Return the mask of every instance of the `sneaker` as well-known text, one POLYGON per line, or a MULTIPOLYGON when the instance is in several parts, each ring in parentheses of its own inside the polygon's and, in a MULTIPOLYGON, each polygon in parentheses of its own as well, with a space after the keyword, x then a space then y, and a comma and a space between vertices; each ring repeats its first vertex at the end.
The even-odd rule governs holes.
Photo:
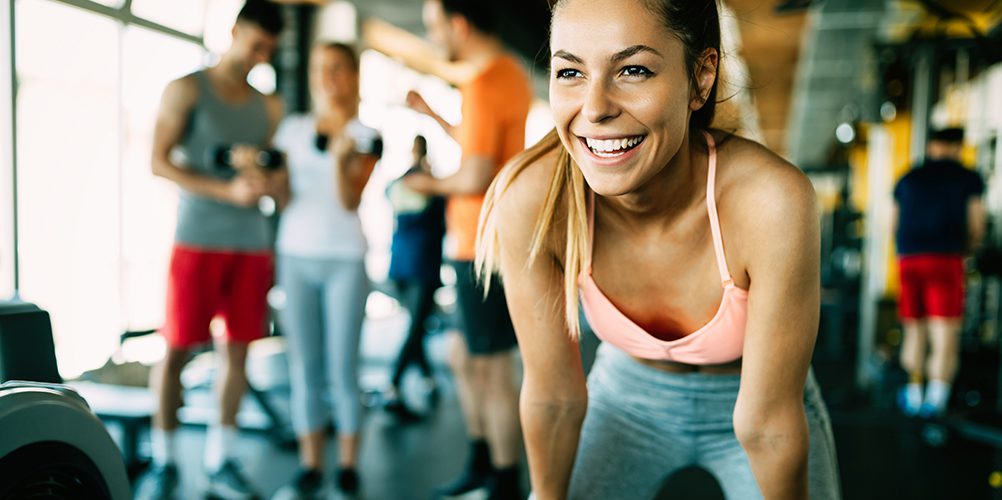
POLYGON ((941 417, 945 414, 945 408, 940 408, 930 403, 923 403, 917 412, 917 416, 924 419, 929 419, 941 417))
POLYGON ((145 500, 166 500, 176 498, 176 494, 179 486, 179 475, 178 470, 175 464, 168 464, 164 465, 154 465, 145 476, 142 482, 137 489, 135 498, 145 500))
POLYGON ((236 499, 242 500, 259 498, 253 487, 240 470, 239 466, 235 460, 228 460, 216 471, 209 474, 209 486, 207 494, 210 498, 223 499, 223 500, 236 499))
POLYGON ((489 485, 488 487, 487 500, 522 500, 526 498, 524 494, 520 492, 520 487, 516 486, 508 487, 503 487, 495 485, 489 485))
POLYGON ((353 468, 339 468, 336 475, 336 485, 338 490, 347 494, 354 494, 358 492, 360 484, 359 477, 356 470, 353 468))
POLYGON ((898 394, 898 405, 904 415, 910 417, 914 417, 919 415, 924 405, 921 402, 921 400, 917 401, 909 394, 908 387, 904 386, 899 389, 898 394))
POLYGON ((272 500, 307 500, 322 499, 326 496, 324 490, 323 483, 323 479, 320 473, 314 470, 301 469, 293 481, 280 489, 272 496, 272 500))
POLYGON ((495 470, 488 482, 488 500, 522 500, 526 497, 521 491, 519 479, 519 470, 517 466, 505 469, 495 470))
POLYGON ((400 399, 393 399, 384 406, 384 410, 393 415, 401 422, 415 422, 421 420, 421 416, 412 410, 400 399))
POLYGON ((476 490, 487 488, 490 477, 490 472, 479 472, 468 468, 462 475, 451 482, 439 487, 436 491, 437 494, 444 497, 453 497, 465 495, 476 490))

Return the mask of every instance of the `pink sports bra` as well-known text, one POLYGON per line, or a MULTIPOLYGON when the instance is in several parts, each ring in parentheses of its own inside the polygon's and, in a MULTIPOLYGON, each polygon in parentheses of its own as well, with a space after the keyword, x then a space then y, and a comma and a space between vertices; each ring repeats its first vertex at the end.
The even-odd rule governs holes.
MULTIPOLYGON (((720 305, 714 317, 700 329, 675 340, 662 340, 650 334, 621 312, 599 289, 592 276, 591 259, 589 254, 586 268, 579 278, 579 284, 582 307, 586 317, 595 334, 602 340, 616 346, 635 357, 654 360, 664 360, 695 365, 722 364, 732 362, 742 357, 747 314, 747 291, 737 287, 732 280, 726 263, 714 193, 716 162, 716 151, 713 137, 704 131, 709 151, 706 201, 717 264, 724 289, 720 305)), ((589 202, 589 236, 594 240, 594 193, 589 202)))

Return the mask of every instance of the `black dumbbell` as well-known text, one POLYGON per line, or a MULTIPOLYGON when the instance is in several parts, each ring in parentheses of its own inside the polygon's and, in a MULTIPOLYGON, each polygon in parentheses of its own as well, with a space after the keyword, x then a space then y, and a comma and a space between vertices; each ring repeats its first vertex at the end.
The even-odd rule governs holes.
MULTIPOLYGON (((355 140, 355 150, 359 153, 381 157, 383 147, 383 143, 381 137, 356 137, 355 140)), ((314 143, 316 148, 321 152, 326 151, 329 146, 330 140, 329 136, 325 134, 316 134, 314 143)))
MULTIPOLYGON (((230 170, 234 168, 232 161, 232 145, 218 145, 207 150, 207 163, 215 168, 219 170, 230 170)), ((284 155, 281 151, 274 149, 262 149, 258 151, 257 162, 258 166, 268 170, 276 170, 280 168, 284 165, 284 155)))

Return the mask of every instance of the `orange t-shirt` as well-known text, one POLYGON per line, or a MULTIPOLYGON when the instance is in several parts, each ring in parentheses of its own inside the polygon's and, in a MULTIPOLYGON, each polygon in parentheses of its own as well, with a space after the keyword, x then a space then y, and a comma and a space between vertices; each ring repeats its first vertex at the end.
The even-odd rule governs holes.
MULTIPOLYGON (((495 175, 507 161, 524 149, 526 121, 533 95, 531 85, 525 72, 518 61, 506 55, 497 58, 473 80, 461 87, 462 101, 462 120, 459 131, 459 141, 463 159, 477 156, 491 158, 495 166, 495 175)), ((476 232, 484 194, 449 196, 446 217, 447 231, 451 240, 446 253, 451 260, 472 261, 475 256, 476 232)))

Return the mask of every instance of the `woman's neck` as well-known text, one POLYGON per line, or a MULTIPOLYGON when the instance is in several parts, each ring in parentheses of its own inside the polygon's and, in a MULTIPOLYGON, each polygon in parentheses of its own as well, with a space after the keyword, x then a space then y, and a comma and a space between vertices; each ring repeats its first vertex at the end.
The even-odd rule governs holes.
POLYGON ((637 190, 627 194, 616 196, 602 197, 601 202, 607 213, 623 224, 636 230, 661 227, 672 224, 678 217, 704 198, 707 154, 695 147, 687 133, 679 150, 666 166, 637 190))
POLYGON ((358 114, 358 103, 337 102, 333 102, 324 107, 316 108, 315 113, 318 131, 330 134, 334 134, 340 132, 346 124, 358 114))

